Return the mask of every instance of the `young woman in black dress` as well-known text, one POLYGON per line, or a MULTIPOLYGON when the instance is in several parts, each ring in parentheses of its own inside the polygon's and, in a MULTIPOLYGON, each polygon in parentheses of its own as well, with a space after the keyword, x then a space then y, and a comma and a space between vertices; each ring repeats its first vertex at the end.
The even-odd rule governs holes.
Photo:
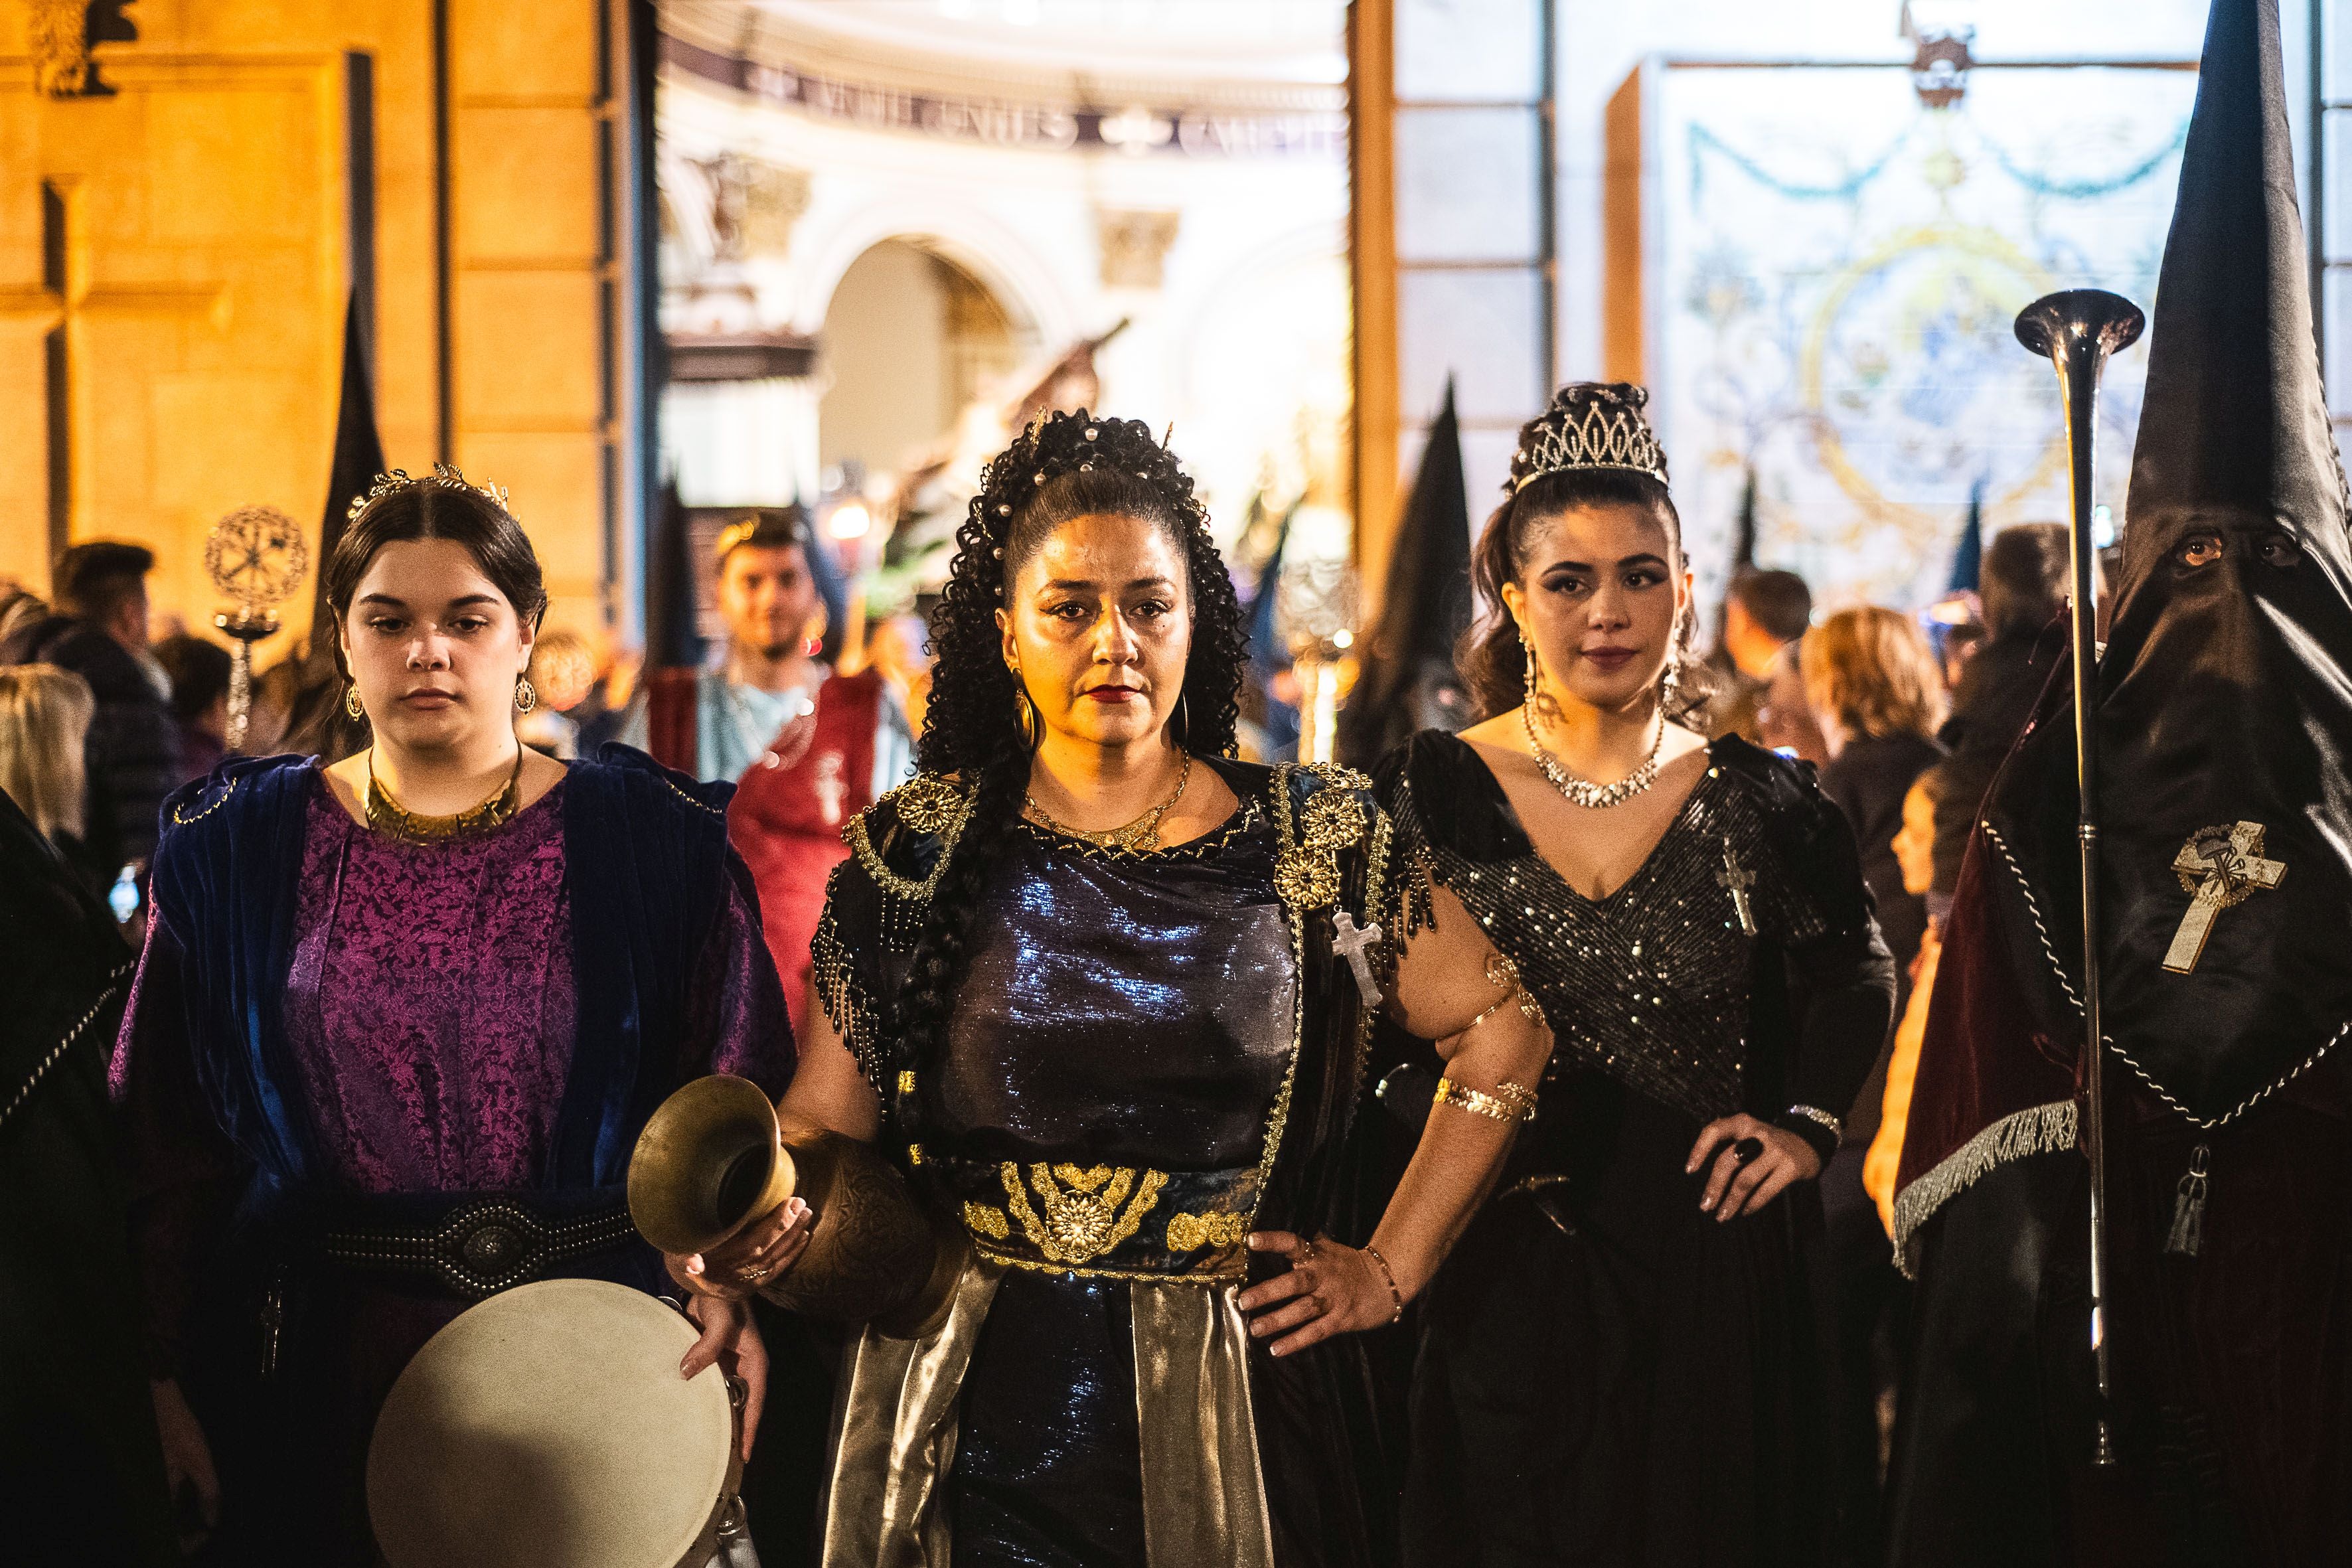
POLYGON ((1515 964, 1549 1018, 1557 1047, 1496 1192, 1430 1288, 1413 1382, 1405 1552, 1410 1564, 1779 1564, 1822 1561, 1829 1546, 1830 1392, 1824 1386, 1817 1176, 1888 1027, 1895 981, 1845 823, 1804 766, 1731 738, 1710 744, 1682 722, 1695 706, 1691 587, 1663 457, 1631 385, 1578 384, 1522 430, 1507 500, 1486 527, 1474 566, 1488 617, 1465 640, 1464 669, 1488 718, 1458 736, 1426 731, 1386 762, 1381 794, 1427 877, 1434 931, 1474 922, 1515 964))

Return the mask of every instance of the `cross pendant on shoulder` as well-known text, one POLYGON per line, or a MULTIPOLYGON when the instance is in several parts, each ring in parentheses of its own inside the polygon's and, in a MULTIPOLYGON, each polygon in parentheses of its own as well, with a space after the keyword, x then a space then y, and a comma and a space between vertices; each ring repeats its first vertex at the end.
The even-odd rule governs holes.
POLYGON ((1756 879, 1754 873, 1747 870, 1740 865, 1730 840, 1727 837, 1724 844, 1724 866, 1716 878, 1717 884, 1728 889, 1743 933, 1750 937, 1757 935, 1759 931, 1748 890, 1756 879))
POLYGON ((1381 939, 1382 930, 1377 922, 1359 929, 1349 911, 1341 908, 1333 916, 1337 935, 1333 947, 1348 960, 1366 1007, 1378 1007, 1381 1003, 1382 994, 1373 976, 1365 950, 1381 939))

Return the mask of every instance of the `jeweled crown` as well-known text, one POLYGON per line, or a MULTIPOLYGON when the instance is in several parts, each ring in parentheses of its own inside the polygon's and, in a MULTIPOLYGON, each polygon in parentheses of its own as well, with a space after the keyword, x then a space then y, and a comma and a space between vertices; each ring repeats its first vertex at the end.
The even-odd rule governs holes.
POLYGON ((491 482, 476 483, 467 479, 454 465, 436 463, 429 476, 413 477, 399 468, 376 476, 364 494, 353 498, 347 510, 347 521, 356 518, 367 506, 389 495, 412 487, 431 484, 473 491, 492 500, 501 510, 509 511, 507 489, 491 482))
POLYGON ((1545 475, 1580 469, 1620 469, 1647 474, 1664 484, 1668 479, 1666 457, 1642 413, 1648 395, 1637 384, 1583 382, 1561 386, 1544 414, 1522 427, 1506 488, 1509 493, 1545 475))

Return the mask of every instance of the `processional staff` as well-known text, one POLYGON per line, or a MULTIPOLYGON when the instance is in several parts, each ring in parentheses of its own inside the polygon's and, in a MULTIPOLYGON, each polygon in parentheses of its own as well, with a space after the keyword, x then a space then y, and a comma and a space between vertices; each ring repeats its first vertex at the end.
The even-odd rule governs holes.
POLYGON ((2098 1404, 2095 1458, 2102 1466, 2116 1462, 2111 1425, 2112 1390, 2105 1316, 2107 1247, 2098 906, 2097 763, 2094 713, 2097 655, 2092 520, 2096 399, 2101 374, 2109 357, 2138 340, 2146 322, 2140 309, 2119 295, 2097 289, 2074 289, 2047 295, 2026 308, 2015 321, 2016 336, 2025 347, 2053 361, 2065 406, 2071 485, 2072 696, 2077 761, 2079 864, 2081 881, 2084 1092, 2087 1107, 2082 1140, 2090 1172, 2089 1298, 2098 1404))
POLYGON ((235 641, 225 745, 231 753, 243 750, 251 710, 252 645, 279 630, 280 622, 269 612, 298 586, 308 566, 308 551, 300 530, 287 514, 264 505, 235 510, 216 521, 209 531, 204 558, 208 574, 215 586, 236 608, 215 615, 214 625, 235 641))

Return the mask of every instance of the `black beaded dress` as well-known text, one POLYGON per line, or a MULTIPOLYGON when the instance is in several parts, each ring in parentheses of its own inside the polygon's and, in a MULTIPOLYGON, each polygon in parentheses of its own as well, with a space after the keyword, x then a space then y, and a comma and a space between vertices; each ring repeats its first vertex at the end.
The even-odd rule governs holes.
POLYGON ((1380 791, 1419 870, 1459 898, 1541 1001, 1557 1039, 1535 1122, 1524 1129, 1496 1190, 1424 1297, 1412 1390, 1404 1561, 1431 1568, 1574 1563, 1691 1568, 1821 1563, 1830 1552, 1831 1411, 1819 1197, 1802 1183, 1759 1213, 1721 1224, 1697 1207, 1704 1179, 1683 1167, 1705 1123, 1742 1110, 1805 1136, 1827 1160, 1835 1134, 1791 1105, 1843 1115, 1885 1037, 1895 983, 1843 819, 1816 788, 1811 769, 1731 738, 1712 744, 1707 770, 1641 868, 1607 899, 1582 897, 1538 856, 1498 783, 1466 742, 1428 731, 1382 764, 1380 791))
POLYGON ((1390 828, 1361 774, 1209 761, 1241 801, 1221 831, 1159 852, 1108 851, 1021 822, 997 855, 968 949, 966 972, 937 1059, 915 1060, 895 1034, 891 1010, 944 863, 964 829, 965 797, 934 776, 897 790, 852 825, 853 858, 836 869, 814 950, 820 994, 886 1104, 884 1144, 903 1159, 919 1192, 964 1226, 975 1251, 947 1324, 920 1341, 865 1331, 845 1363, 824 1539, 827 1568, 879 1563, 966 1567, 1349 1568, 1392 1561, 1393 1530, 1360 1345, 1348 1338, 1277 1360, 1247 1337, 1232 1298, 1246 1279, 1270 1271, 1243 1246, 1249 1229, 1340 1230, 1351 1198, 1347 1134, 1360 1091, 1372 1015, 1334 940, 1339 917, 1366 927, 1391 900, 1390 828))

